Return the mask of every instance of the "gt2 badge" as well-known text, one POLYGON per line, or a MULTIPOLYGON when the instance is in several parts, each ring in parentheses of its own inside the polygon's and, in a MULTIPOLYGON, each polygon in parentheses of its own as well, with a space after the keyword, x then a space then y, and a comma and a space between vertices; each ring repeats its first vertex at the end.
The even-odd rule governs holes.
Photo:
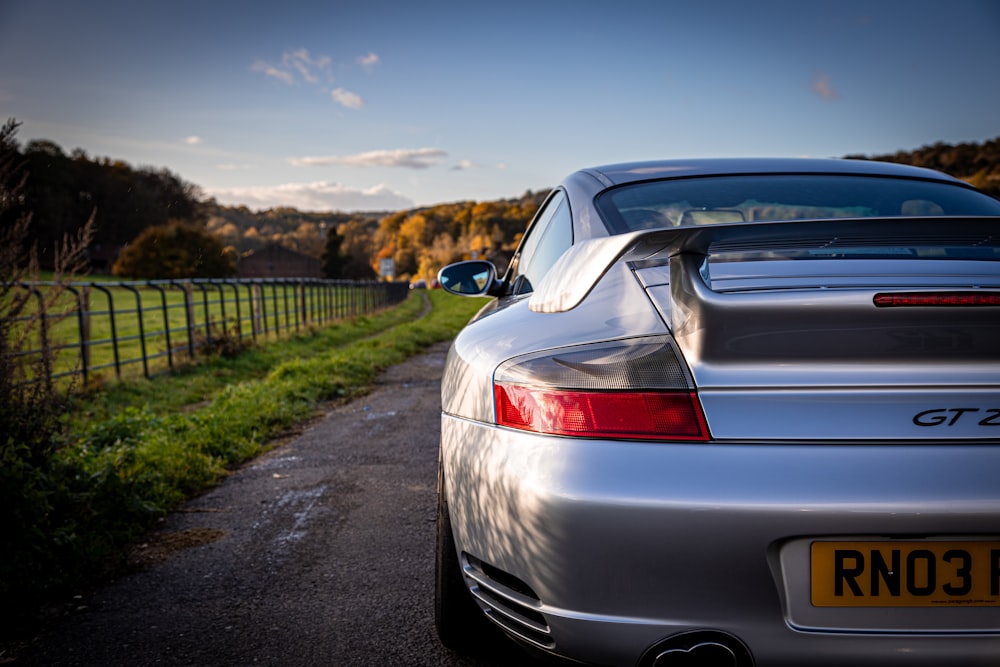
POLYGON ((923 427, 946 426, 955 426, 960 420, 964 423, 977 418, 979 426, 1000 426, 1000 408, 981 409, 977 408, 948 408, 946 409, 934 409, 926 410, 915 415, 912 420, 915 425, 923 427))

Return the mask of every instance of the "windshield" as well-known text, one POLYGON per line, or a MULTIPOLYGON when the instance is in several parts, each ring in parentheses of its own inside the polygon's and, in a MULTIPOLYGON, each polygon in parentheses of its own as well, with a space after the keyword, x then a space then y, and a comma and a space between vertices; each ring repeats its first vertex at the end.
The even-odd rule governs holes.
POLYGON ((925 180, 870 176, 807 174, 769 174, 675 179, 640 183, 609 190, 598 197, 597 204, 611 232, 616 234, 649 229, 751 221, 775 221, 848 217, 903 217, 1000 215, 1000 201, 980 192, 957 185, 925 180))

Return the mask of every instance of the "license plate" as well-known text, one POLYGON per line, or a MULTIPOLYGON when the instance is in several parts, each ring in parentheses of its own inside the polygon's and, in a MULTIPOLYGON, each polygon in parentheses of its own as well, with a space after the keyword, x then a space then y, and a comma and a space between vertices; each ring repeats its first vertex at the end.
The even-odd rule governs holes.
POLYGON ((902 541, 846 542, 816 541, 811 544, 811 601, 815 607, 895 607, 1000 606, 1000 541, 902 541))

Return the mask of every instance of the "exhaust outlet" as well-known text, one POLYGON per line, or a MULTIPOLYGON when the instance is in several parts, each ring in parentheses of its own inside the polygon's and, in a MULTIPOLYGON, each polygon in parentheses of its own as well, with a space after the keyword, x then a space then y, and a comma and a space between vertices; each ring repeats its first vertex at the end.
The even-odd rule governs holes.
POLYGON ((668 649, 656 657, 652 663, 654 667, 737 667, 736 657, 730 649, 720 644, 709 642, 694 645, 689 649, 668 649))
POLYGON ((674 636, 660 642, 646 651, 639 663, 639 667, 752 667, 754 663, 751 655, 745 645, 733 636, 715 631, 699 631, 674 636))

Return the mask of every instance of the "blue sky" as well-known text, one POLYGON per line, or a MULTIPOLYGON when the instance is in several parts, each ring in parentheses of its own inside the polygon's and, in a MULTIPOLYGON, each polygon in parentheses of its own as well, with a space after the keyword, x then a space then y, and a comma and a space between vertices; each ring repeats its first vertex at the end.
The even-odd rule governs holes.
POLYGON ((1000 136, 1000 3, 995 0, 901 1, 799 0, 784 2, 685 1, 435 2, 365 0, 332 2, 175 0, 159 3, 113 0, 0 0, 0 116, 21 120, 20 139, 51 139, 64 149, 172 171, 223 204, 244 204, 254 209, 285 205, 307 210, 386 210, 462 200, 491 200, 551 187, 576 168, 636 159, 708 156, 838 156, 911 150, 937 142, 980 142, 1000 136))

